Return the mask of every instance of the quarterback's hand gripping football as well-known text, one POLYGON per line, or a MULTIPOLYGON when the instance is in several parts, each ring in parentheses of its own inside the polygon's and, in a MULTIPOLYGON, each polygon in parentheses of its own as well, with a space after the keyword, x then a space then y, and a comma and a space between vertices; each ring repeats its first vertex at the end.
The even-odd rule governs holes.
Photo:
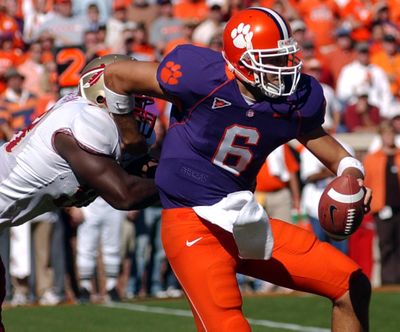
POLYGON ((364 201, 364 212, 365 214, 369 212, 370 210, 370 205, 372 198, 372 190, 369 188, 364 186, 364 180, 360 178, 357 180, 360 186, 361 187, 363 188, 365 192, 364 201))

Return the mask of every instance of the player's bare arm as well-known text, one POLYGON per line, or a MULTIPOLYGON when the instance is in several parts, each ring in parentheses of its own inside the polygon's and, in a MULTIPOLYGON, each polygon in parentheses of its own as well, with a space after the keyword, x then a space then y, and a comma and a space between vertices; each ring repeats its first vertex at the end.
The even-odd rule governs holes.
POLYGON ((158 65, 158 63, 153 62, 131 61, 120 61, 107 66, 104 72, 104 79, 106 87, 116 93, 121 95, 138 94, 143 94, 172 101, 172 99, 160 87, 156 77, 158 65))
MULTIPOLYGON (((327 133, 325 131, 322 127, 318 127, 318 128, 307 134, 297 139, 309 150, 331 171, 335 174, 337 173, 338 166, 341 159, 350 155, 334 138, 327 133)), ((359 171, 355 169, 353 175, 359 178, 363 178, 363 174, 359 171)))
MULTIPOLYGON (((329 170, 337 175, 340 162, 345 158, 352 156, 338 142, 321 127, 320 127, 297 139, 318 158, 329 170)), ((361 170, 355 167, 346 167, 343 171, 342 175, 352 175, 358 179, 360 186, 363 186, 364 175, 361 170)), ((366 187, 366 193, 364 201, 367 210, 369 209, 369 205, 372 198, 372 190, 366 187)))
POLYGON ((78 180, 81 184, 86 185, 93 189, 112 206, 117 209, 123 210, 140 209, 150 205, 158 199, 158 193, 153 179, 146 179, 131 175, 124 171, 120 165, 113 159, 109 157, 91 153, 81 148, 76 140, 70 135, 63 133, 57 133, 54 139, 54 145, 59 155, 67 161, 78 180))

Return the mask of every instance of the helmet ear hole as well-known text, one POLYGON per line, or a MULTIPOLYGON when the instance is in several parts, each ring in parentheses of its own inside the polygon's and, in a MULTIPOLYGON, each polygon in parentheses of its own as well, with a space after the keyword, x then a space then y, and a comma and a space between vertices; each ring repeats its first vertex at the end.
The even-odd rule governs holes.
POLYGON ((103 104, 105 103, 105 99, 104 97, 99 95, 99 96, 96 97, 96 102, 99 104, 103 104))
POLYGON ((89 62, 82 71, 81 77, 79 83, 79 89, 82 96, 86 99, 90 101, 100 107, 106 107, 106 102, 104 88, 104 70, 106 66, 112 63, 123 61, 133 60, 135 59, 127 55, 109 54, 104 56, 98 57, 89 62))

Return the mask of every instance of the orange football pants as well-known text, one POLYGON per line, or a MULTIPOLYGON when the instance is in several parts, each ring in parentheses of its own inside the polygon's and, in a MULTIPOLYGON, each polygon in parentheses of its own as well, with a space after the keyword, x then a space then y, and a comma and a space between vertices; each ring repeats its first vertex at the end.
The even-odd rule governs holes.
POLYGON ((321 295, 336 301, 349 289, 349 279, 353 273, 360 271, 360 267, 356 263, 329 244, 319 241, 312 233, 294 225, 278 220, 272 219, 271 224, 274 240, 274 246, 272 258, 268 260, 248 260, 239 258, 237 248, 232 234, 213 224, 198 217, 192 208, 163 209, 162 216, 162 240, 166 255, 190 303, 198 331, 217 332, 234 332, 251 331, 249 324, 242 314, 242 300, 236 277, 236 272, 274 283, 277 285, 321 295))

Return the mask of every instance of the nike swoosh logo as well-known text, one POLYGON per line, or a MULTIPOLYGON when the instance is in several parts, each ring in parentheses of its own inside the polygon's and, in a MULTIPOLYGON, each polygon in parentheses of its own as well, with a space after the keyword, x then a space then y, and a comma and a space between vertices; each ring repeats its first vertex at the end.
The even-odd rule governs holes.
POLYGON ((330 204, 329 210, 330 214, 331 222, 334 228, 335 228, 334 219, 334 211, 338 209, 335 206, 331 205, 330 204))
POLYGON ((186 246, 189 247, 193 246, 195 244, 200 241, 203 237, 200 237, 192 241, 188 241, 187 239, 186 243, 186 246))

